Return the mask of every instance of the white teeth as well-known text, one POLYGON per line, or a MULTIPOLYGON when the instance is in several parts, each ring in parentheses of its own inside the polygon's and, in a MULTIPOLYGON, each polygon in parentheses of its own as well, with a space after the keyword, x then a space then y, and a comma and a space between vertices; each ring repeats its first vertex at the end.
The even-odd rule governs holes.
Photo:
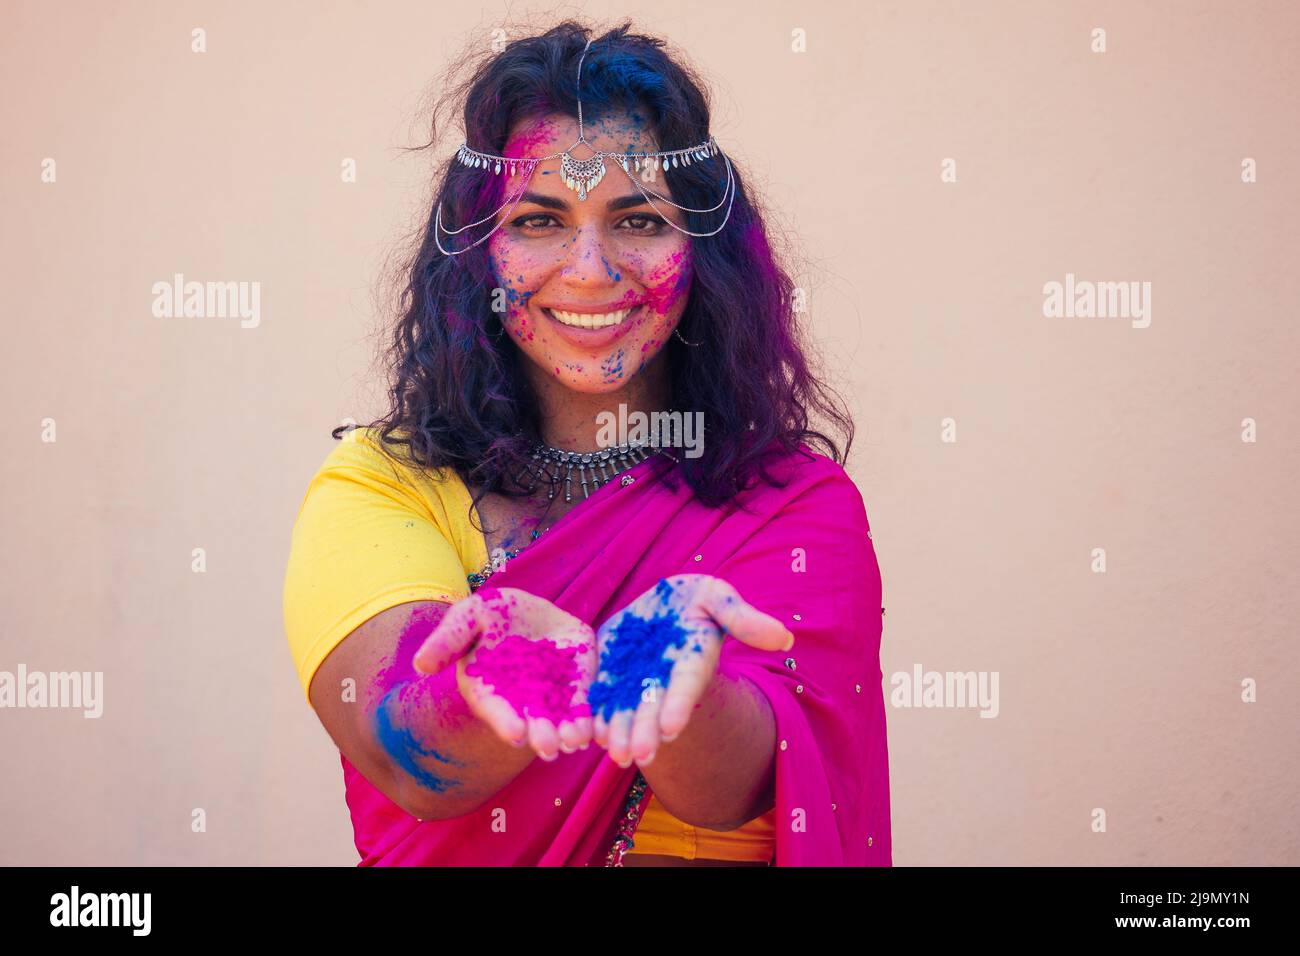
POLYGON ((549 314, 562 323, 570 326, 594 329, 601 329, 621 323, 634 309, 626 309, 606 314, 586 314, 561 311, 551 309, 549 314))

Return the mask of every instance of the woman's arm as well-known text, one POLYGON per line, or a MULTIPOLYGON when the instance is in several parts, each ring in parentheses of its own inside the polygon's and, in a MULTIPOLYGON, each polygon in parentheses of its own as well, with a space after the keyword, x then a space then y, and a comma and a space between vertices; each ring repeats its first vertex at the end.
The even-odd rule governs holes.
POLYGON ((402 809, 422 820, 446 819, 474 811, 523 771, 537 755, 530 747, 512 747, 470 711, 451 674, 419 674, 411 666, 413 654, 448 609, 444 602, 415 602, 396 606, 374 616, 338 644, 317 670, 310 687, 309 698, 324 727, 346 758, 377 788, 402 809))
POLYGON ((650 764, 641 769, 655 795, 670 813, 689 825, 718 830, 734 829, 774 807, 775 719, 765 695, 750 681, 716 672, 685 729, 671 742, 661 743, 650 764))

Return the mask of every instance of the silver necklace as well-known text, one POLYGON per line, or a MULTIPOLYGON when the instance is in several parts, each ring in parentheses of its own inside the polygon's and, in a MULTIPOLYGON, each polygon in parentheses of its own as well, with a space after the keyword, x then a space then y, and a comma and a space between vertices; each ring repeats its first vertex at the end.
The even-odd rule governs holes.
MULTIPOLYGON (((571 502, 574 497, 574 481, 575 477, 585 499, 618 474, 656 454, 664 454, 671 458, 664 449, 650 446, 647 441, 631 442, 590 453, 572 452, 539 443, 535 444, 531 460, 524 470, 532 480, 526 487, 530 495, 544 482, 549 484, 548 501, 553 501, 563 484, 565 503, 571 502)), ((515 479, 524 486, 523 473, 515 479)))

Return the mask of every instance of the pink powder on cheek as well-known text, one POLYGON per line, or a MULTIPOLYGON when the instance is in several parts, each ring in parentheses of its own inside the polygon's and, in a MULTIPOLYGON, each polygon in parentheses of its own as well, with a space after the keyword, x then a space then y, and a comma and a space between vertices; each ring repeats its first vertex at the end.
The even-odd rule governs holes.
POLYGON ((690 291, 693 267, 688 245, 653 267, 645 276, 647 295, 657 312, 667 314, 681 298, 690 291))
POLYGON ((652 333, 656 326, 671 326, 667 318, 685 295, 689 293, 693 274, 690 244, 685 244, 676 251, 648 263, 646 254, 629 255, 626 260, 626 268, 629 274, 640 277, 645 289, 646 306, 636 323, 651 333, 651 338, 641 344, 642 368, 649 354, 656 352, 666 339, 652 333))
POLYGON ((549 639, 533 640, 512 633, 491 647, 479 646, 474 662, 466 667, 466 674, 478 677, 525 717, 546 718, 556 723, 591 715, 588 704, 573 704, 582 675, 577 655, 587 653, 587 645, 561 646, 549 639))

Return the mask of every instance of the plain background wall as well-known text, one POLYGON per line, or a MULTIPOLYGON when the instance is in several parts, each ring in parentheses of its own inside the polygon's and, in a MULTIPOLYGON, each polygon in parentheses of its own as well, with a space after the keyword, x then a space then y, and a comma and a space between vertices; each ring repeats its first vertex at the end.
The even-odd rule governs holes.
MULTIPOLYGON (((1296 414, 1300 9, 1290 2, 829 2, 713 4, 664 0, 562 7, 606 27, 626 15, 679 47, 714 86, 716 135, 800 250, 811 328, 860 427, 847 468, 865 496, 886 590, 883 671, 998 671, 1001 710, 889 709, 896 864, 1300 864, 1296 815, 1300 532, 1296 414), (1043 286, 1070 273, 1082 280, 1152 282, 1152 323, 1043 316, 1043 286), (1091 832, 1093 808, 1107 811, 1107 832, 1091 832), (1242 183, 1243 159, 1257 161, 1258 182, 1242 183), (1106 29, 1107 52, 1090 51, 1095 27, 1106 29), (1107 572, 1092 571, 1093 548, 1106 549, 1107 572), (1257 681, 1258 702, 1241 701, 1245 678, 1257 681), (806 30, 807 52, 791 52, 793 30, 806 30), (1258 441, 1242 442, 1244 418, 1256 420, 1258 441), (944 159, 956 160, 957 182, 941 181, 944 159)), ((5 3, 0 8, 0 260, 4 287, 2 669, 103 671, 105 715, 95 721, 69 710, 0 710, 0 862, 56 864, 355 864, 338 755, 303 698, 283 636, 280 597, 291 526, 309 478, 332 447, 331 426, 382 412, 383 384, 373 373, 379 272, 426 204, 430 156, 401 152, 427 132, 423 98, 452 55, 491 40, 500 19, 553 5, 434 3, 5 3), (152 284, 173 277, 261 282, 261 322, 152 316, 152 284), (207 53, 190 52, 193 28, 207 30, 207 53), (206 811, 207 832, 190 832, 193 809, 206 811), (206 550, 206 573, 191 571, 192 549, 206 550), (56 160, 57 182, 40 181, 44 159, 56 160), (44 419, 56 421, 57 442, 41 441, 44 419), (350 156, 359 180, 340 180, 350 156)))

